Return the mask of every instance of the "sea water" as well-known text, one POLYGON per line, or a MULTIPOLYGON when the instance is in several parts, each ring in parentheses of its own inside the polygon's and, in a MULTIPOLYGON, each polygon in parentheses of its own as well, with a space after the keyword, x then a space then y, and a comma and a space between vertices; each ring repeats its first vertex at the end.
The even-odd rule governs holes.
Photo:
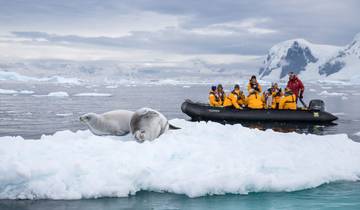
MULTIPOLYGON (((0 133, 4 141, 8 141, 7 136, 19 135, 27 139, 38 139, 43 134, 49 134, 49 137, 43 137, 47 142, 55 131, 68 130, 74 131, 86 129, 78 120, 79 116, 87 112, 103 112, 115 109, 129 109, 133 110, 146 106, 159 110, 169 118, 187 118, 180 110, 181 103, 187 98, 198 101, 207 101, 208 87, 203 85, 181 86, 119 86, 111 89, 105 86, 65 86, 37 84, 15 84, 9 83, 0 85, 4 93, 0 95, 0 133)), ((57 201, 51 200, 0 200, 0 209, 121 209, 237 209, 241 208, 256 209, 329 209, 333 208, 348 209, 360 209, 360 187, 359 182, 349 181, 336 181, 337 177, 336 168, 343 172, 342 167, 349 163, 345 160, 354 161, 349 166, 346 176, 357 173, 358 168, 355 150, 354 153, 348 153, 348 158, 339 163, 329 162, 325 164, 330 171, 324 172, 324 176, 333 176, 334 179, 326 178, 317 184, 290 189, 292 185, 280 182, 278 186, 272 185, 279 189, 261 189, 264 185, 260 185, 259 189, 255 189, 254 185, 258 179, 254 176, 254 181, 250 186, 250 190, 240 191, 241 185, 232 191, 227 188, 219 193, 219 189, 225 187, 220 183, 229 178, 224 177, 215 181, 219 184, 217 188, 211 185, 202 193, 193 195, 185 192, 191 190, 191 185, 184 185, 183 191, 172 190, 168 185, 151 191, 151 184, 148 190, 140 188, 140 191, 135 191, 125 198, 103 198, 101 193, 97 196, 90 196, 86 199, 72 201, 66 200, 57 201), (169 191, 174 193, 158 193, 152 191, 169 191), (284 184, 284 188, 278 187, 284 184), (95 197, 99 199, 90 199, 95 197)), ((326 85, 308 84, 305 101, 311 98, 320 98, 326 102, 327 110, 335 114, 340 118, 335 126, 325 127, 321 126, 302 128, 286 128, 286 132, 295 131, 299 133, 313 133, 317 135, 322 135, 346 133, 354 141, 359 141, 360 119, 356 104, 360 103, 359 87, 339 84, 326 85)), ((320 145, 332 149, 321 151, 331 153, 340 152, 339 148, 343 147, 349 141, 346 136, 340 136, 344 143, 337 145, 320 145)), ((286 142, 274 141, 273 146, 281 145, 285 148, 297 148, 304 145, 295 146, 286 142)), ((222 171, 232 169, 225 164, 242 164, 224 159, 222 165, 219 159, 219 167, 224 167, 222 171)), ((271 157, 270 162, 264 162, 265 172, 269 169, 266 164, 273 166, 271 160, 281 160, 271 156, 264 156, 253 154, 255 158, 264 157, 271 157)), ((290 165, 285 165, 284 169, 274 172, 273 176, 285 176, 283 172, 290 169, 290 165)), ((3 167, 2 170, 19 172, 22 168, 15 164, 7 169, 3 167)), ((302 136, 309 142, 310 146, 314 146, 309 139, 317 142, 321 141, 316 136, 312 137, 302 136)), ((299 134, 285 133, 282 141, 288 137, 289 141, 299 134)), ((12 188, 8 195, 12 193, 16 198, 22 190, 17 191, 12 188)), ((224 132, 243 128, 235 126, 225 128, 224 132)), ((195 182, 193 186, 209 178, 209 174, 195 182)), ((252 180, 251 177, 240 177, 245 173, 239 173, 239 180, 252 180)), ((21 157, 16 155, 6 163, 16 163, 16 158, 21 157)), ((307 178, 304 183, 308 183, 312 180, 310 176, 295 174, 307 178)), ((243 133, 262 132, 256 129, 242 131, 243 133)), ((318 157, 315 150, 312 156, 307 156, 315 161, 318 157)), ((32 189, 26 183, 18 186, 24 189, 32 189)), ((208 159, 207 154, 217 156, 210 151, 201 155, 208 159)), ((30 179, 25 167, 22 175, 30 179)), ((265 135, 262 139, 256 138, 257 141, 267 141, 265 135)), ((19 151, 24 147, 20 144, 15 150, 19 151)), ((10 184, 8 180, 3 180, 1 184, 10 184)), ((168 182, 164 177, 159 184, 168 182)), ((300 164, 296 159, 292 159, 292 163, 300 164)), ((315 172, 320 169, 315 167, 310 169, 315 172)), ((91 136, 91 134, 81 133, 79 135, 91 136)), ((68 169, 64 171, 72 176, 68 169)), ((236 176, 232 179, 236 184, 236 176)), ((196 134, 200 139, 202 134, 196 134)), ((21 178, 13 181, 19 182, 21 178)), ((45 196, 51 195, 44 192, 45 196)), ((200 129, 206 129, 205 125, 200 129)), ((230 172, 226 175, 235 174, 230 172)), ((79 199, 74 197, 69 199, 79 199)), ((276 133, 271 135, 278 136, 276 133)), ((50 199, 56 198, 49 196, 50 199)))

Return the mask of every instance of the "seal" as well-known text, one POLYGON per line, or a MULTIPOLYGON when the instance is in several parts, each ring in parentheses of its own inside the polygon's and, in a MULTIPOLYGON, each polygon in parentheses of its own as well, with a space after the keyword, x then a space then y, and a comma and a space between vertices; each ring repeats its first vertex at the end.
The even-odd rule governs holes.
POLYGON ((169 129, 180 129, 170 124, 165 116, 159 112, 150 108, 141 108, 134 113, 131 119, 130 124, 131 133, 132 133, 134 137, 138 142, 151 141, 157 138, 164 133, 169 129))
POLYGON ((86 124, 89 128, 92 133, 96 135, 111 135, 122 136, 128 134, 130 131, 130 122, 131 118, 134 113, 135 112, 124 110, 113 110, 115 111, 110 111, 102 114, 90 113, 85 114, 80 117, 80 121, 86 124))

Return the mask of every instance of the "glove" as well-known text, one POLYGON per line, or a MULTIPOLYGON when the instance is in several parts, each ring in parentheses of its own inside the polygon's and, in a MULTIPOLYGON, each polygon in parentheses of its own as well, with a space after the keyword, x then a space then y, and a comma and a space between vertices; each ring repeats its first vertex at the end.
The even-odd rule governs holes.
POLYGON ((300 92, 299 97, 301 99, 303 99, 303 92, 300 92))

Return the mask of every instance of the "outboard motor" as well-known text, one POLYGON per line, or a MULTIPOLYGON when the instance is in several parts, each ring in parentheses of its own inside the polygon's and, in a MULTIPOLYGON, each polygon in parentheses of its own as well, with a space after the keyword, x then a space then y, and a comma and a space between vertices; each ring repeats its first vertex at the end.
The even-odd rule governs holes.
POLYGON ((325 105, 324 101, 323 101, 319 99, 313 99, 315 100, 311 100, 309 104, 309 110, 314 111, 325 111, 325 105))

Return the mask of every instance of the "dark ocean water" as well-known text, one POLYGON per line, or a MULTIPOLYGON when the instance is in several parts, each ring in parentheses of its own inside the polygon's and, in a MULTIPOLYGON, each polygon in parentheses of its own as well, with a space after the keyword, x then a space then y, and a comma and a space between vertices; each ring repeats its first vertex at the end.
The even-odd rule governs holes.
MULTIPOLYGON (((100 113, 116 109, 124 109, 135 110, 142 107, 149 107, 159 110, 169 118, 187 118, 180 110, 181 103, 187 98, 197 101, 207 101, 208 86, 200 85, 185 86, 181 85, 173 86, 169 85, 165 86, 156 85, 150 86, 121 86, 109 88, 102 86, 70 86, 46 84, 0 83, 0 89, 15 90, 32 90, 34 94, 0 94, 0 136, 20 136, 33 139, 39 138, 43 134, 52 134, 57 131, 87 129, 78 120, 79 116, 88 112, 100 113), (106 93, 113 94, 109 97, 95 97, 75 96, 77 93, 106 93), (44 96, 51 92, 63 91, 68 93, 69 97, 52 97, 44 96)), ((44 210, 51 209, 57 210, 70 209, 167 209, 360 209, 360 183, 341 182, 324 185, 318 188, 289 193, 285 192, 273 193, 254 193, 247 195, 235 195, 209 196, 197 198, 189 198, 185 196, 166 193, 140 192, 127 198, 109 198, 69 201, 55 201, 51 200, 31 201, 0 200, 0 210, 7 209, 40 209, 44 210)), ((355 141, 360 141, 360 136, 356 135, 360 130, 360 114, 359 110, 360 96, 360 86, 353 86, 337 84, 307 84, 305 101, 314 98, 319 98, 325 101, 327 111, 333 113, 339 117, 334 126, 327 126, 287 127, 281 130, 286 131, 295 131, 301 133, 312 133, 321 135, 345 133, 355 141)))

